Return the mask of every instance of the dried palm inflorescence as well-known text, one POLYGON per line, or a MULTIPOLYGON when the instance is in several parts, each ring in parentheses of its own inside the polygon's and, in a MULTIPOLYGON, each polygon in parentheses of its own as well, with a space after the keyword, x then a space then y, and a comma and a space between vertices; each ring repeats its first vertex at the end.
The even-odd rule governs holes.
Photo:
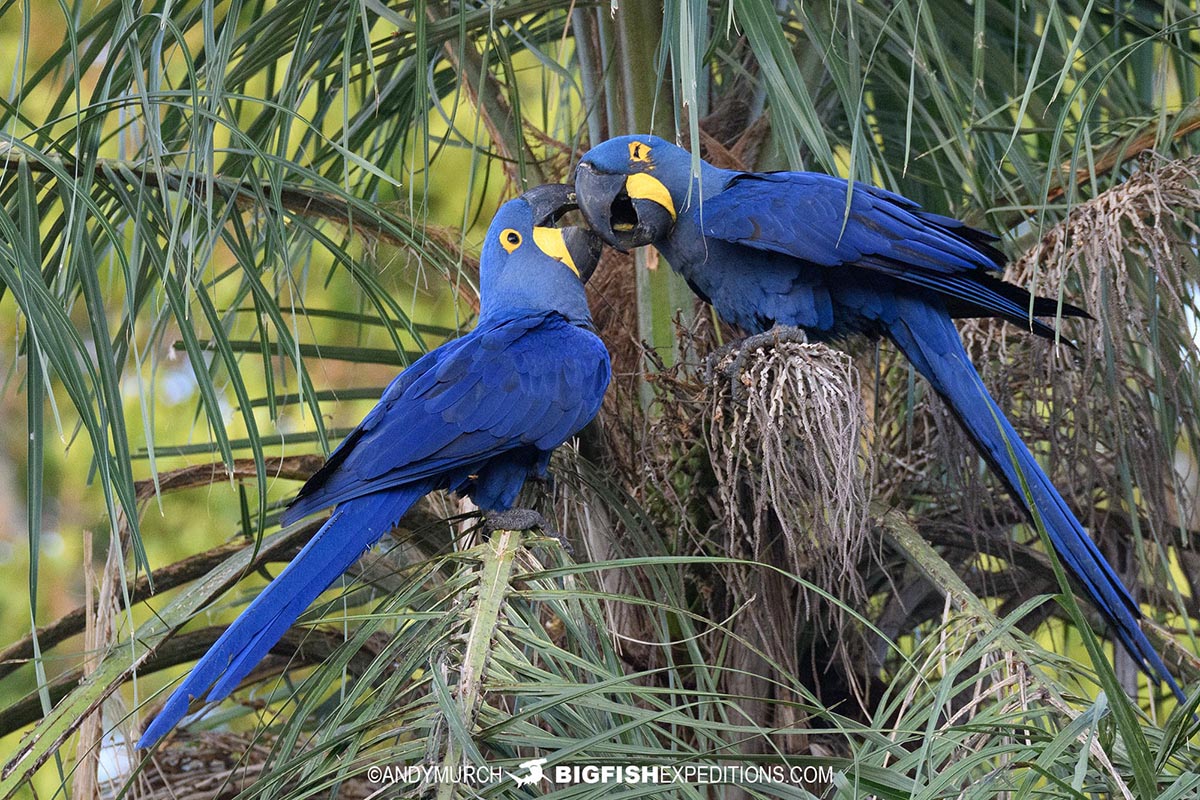
MULTIPOLYGON (((789 725, 789 707, 773 701, 797 699, 785 687, 805 675, 824 674, 833 665, 847 678, 834 681, 837 696, 856 682, 862 661, 862 638, 847 609, 865 611, 868 598, 859 567, 868 556, 870 480, 865 413, 856 370, 848 355, 822 345, 783 341, 743 350, 736 348, 704 369, 693 362, 658 370, 652 377, 656 405, 632 469, 643 478, 633 492, 661 529, 674 532, 674 554, 734 558, 735 564, 698 564, 689 570, 705 615, 748 644, 724 650, 725 636, 699 643, 728 666, 725 690, 753 699, 743 710, 764 724, 789 725), (799 576, 820 591, 808 590, 791 576, 799 576)), ((693 330, 682 331, 685 353, 712 351, 711 316, 701 313, 693 330)))
POLYGON ((863 444, 866 420, 856 371, 849 356, 823 345, 784 341, 775 345, 730 353, 718 363, 706 388, 710 403, 709 442, 724 525, 728 532, 731 553, 757 559, 779 548, 785 560, 771 562, 806 577, 813 576, 819 585, 842 598, 863 600, 864 590, 856 568, 867 537, 869 494, 863 444))
POLYGON ((732 564, 721 568, 731 599, 746 607, 735 628, 762 647, 768 664, 780 665, 795 676, 806 667, 825 674, 819 685, 833 677, 826 671, 836 663, 844 678, 832 683, 858 691, 864 641, 850 611, 865 611, 867 596, 862 567, 870 531, 869 460, 865 446, 866 417, 856 370, 849 355, 822 345, 787 340, 735 350, 718 360, 703 390, 709 406, 707 429, 711 467, 716 479, 717 525, 709 535, 718 536, 725 552, 755 565, 732 564), (819 591, 800 589, 792 579, 756 565, 770 564, 807 580, 819 591), (811 665, 800 664, 797 642, 812 641, 811 665))

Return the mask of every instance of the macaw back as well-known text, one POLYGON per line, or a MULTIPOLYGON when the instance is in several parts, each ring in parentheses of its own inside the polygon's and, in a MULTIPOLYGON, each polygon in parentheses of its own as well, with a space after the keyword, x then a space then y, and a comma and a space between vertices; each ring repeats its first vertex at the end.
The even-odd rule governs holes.
MULTIPOLYGON (((659 250, 700 296, 712 304, 723 318, 755 334, 779 324, 803 328, 814 340, 829 341, 856 334, 885 335, 888 299, 898 294, 937 299, 949 317, 996 316, 1050 338, 1055 331, 1035 318, 1057 314, 1058 302, 1035 296, 998 278, 1006 257, 991 245, 995 237, 947 217, 925 212, 902 196, 874 187, 814 172, 746 173, 708 168, 698 180, 670 235, 658 243, 659 250)), ((1060 308, 1065 316, 1087 315, 1069 303, 1060 308)))

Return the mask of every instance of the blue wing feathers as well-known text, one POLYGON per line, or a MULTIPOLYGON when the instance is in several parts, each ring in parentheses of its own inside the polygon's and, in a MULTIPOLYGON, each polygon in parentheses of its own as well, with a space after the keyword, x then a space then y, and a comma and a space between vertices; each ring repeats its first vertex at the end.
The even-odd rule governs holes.
POLYGON ((585 392, 595 392, 592 382, 568 380, 566 376, 597 370, 597 363, 605 363, 603 380, 593 382, 607 386, 607 353, 595 335, 553 315, 533 319, 521 318, 477 330, 424 356, 409 369, 419 368, 420 376, 406 382, 397 379, 372 412, 336 451, 337 469, 318 472, 284 515, 290 521, 346 500, 459 467, 473 466, 483 457, 537 441, 550 441, 545 432, 562 430, 558 417, 547 417, 553 397, 560 392, 568 405, 587 405, 585 392), (440 424, 430 425, 430 415, 435 415, 440 424))
MULTIPOLYGON (((830 331, 837 324, 818 298, 819 281, 830 281, 843 295, 856 280, 869 284, 874 274, 895 280, 895 285, 879 287, 886 292, 896 292, 909 285, 944 296, 955 316, 997 315, 1043 337, 1053 338, 1054 328, 1030 317, 1030 295, 1018 287, 1004 283, 991 275, 1004 264, 1004 255, 989 244, 995 238, 955 220, 921 211, 917 205, 887 191, 855 183, 846 215, 847 184, 844 180, 811 173, 785 173, 762 176, 747 173, 731 181, 723 191, 704 201, 704 233, 721 241, 802 260, 803 264, 789 261, 795 286, 779 289, 779 279, 788 275, 788 270, 758 270, 749 281, 749 290, 763 292, 753 305, 763 319, 830 331), (805 265, 840 271, 802 276, 805 265)), ((862 316, 873 319, 880 310, 871 298, 862 297, 862 316)), ((1064 315, 1087 316, 1081 310, 1064 303, 1064 315)), ((1056 313, 1033 299, 1035 314, 1056 313)))
MULTIPOLYGON (((468 372, 475 364, 473 348, 469 349, 461 347, 442 358, 435 371, 436 383, 443 393, 447 388, 459 385, 468 372)), ((481 341, 475 346, 480 348, 484 343, 484 337, 480 337, 481 341)), ((432 386, 429 394, 435 394, 432 386)), ((472 377, 478 379, 477 374, 472 377)))
POLYGON ((784 253, 824 267, 853 263, 865 256, 874 255, 908 261, 912 267, 948 274, 1001 268, 1005 256, 987 244, 992 237, 948 218, 920 211, 916 204, 892 193, 857 182, 849 193, 846 180, 812 173, 789 173, 766 176, 747 174, 731 181, 723 191, 704 201, 704 234, 715 238, 784 253), (851 204, 847 215, 846 204, 848 196, 851 204))
POLYGON ((481 376, 473 375, 473 380, 461 380, 452 391, 445 392, 438 400, 427 404, 425 409, 430 413, 439 415, 443 423, 453 427, 460 436, 468 431, 462 427, 462 422, 481 408, 498 401, 490 388, 481 380, 481 376))
POLYGON ((533 441, 534 446, 543 450, 548 449, 547 444, 551 442, 560 441, 569 436, 571 431, 578 426, 578 418, 574 409, 567 409, 552 403, 553 414, 548 415, 554 420, 553 426, 547 429, 540 437, 533 441))

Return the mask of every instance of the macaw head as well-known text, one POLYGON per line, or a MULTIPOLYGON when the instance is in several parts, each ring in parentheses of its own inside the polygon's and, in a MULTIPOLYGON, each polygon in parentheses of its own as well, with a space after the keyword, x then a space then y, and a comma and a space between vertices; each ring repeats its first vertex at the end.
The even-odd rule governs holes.
POLYGON ((583 286, 597 266, 602 248, 601 242, 593 232, 579 227, 553 227, 559 216, 575 208, 574 188, 561 184, 548 184, 534 188, 500 207, 490 224, 482 250, 480 269, 481 315, 509 313, 514 310, 556 310, 573 321, 588 321, 590 317, 583 286))
POLYGON ((685 150, 658 137, 649 135, 634 135, 614 138, 593 147, 580 161, 574 177, 578 206, 588 223, 605 242, 623 251, 660 240, 671 234, 679 208, 691 186, 691 155, 685 150))

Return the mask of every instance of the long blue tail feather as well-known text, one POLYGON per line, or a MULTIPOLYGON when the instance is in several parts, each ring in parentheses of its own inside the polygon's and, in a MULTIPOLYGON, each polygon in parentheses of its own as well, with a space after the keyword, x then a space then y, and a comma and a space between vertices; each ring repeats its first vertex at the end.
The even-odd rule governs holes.
POLYGON ((325 524, 283 571, 255 598, 198 662, 187 677, 176 689, 136 744, 138 748, 149 747, 174 727, 186 713, 191 700, 203 696, 209 703, 224 699, 246 677, 309 605, 358 559, 361 554, 397 523, 412 504, 432 488, 421 484, 376 493, 342 503, 325 524))
POLYGON ((1181 702, 1184 694, 1139 625, 1140 608, 988 392, 965 351, 956 328, 943 310, 918 299, 897 297, 895 317, 890 321, 888 335, 944 400, 1017 501, 1028 511, 1030 503, 1035 506, 1058 556, 1083 589, 1090 601, 1109 621, 1115 635, 1145 673, 1167 684, 1181 702))

